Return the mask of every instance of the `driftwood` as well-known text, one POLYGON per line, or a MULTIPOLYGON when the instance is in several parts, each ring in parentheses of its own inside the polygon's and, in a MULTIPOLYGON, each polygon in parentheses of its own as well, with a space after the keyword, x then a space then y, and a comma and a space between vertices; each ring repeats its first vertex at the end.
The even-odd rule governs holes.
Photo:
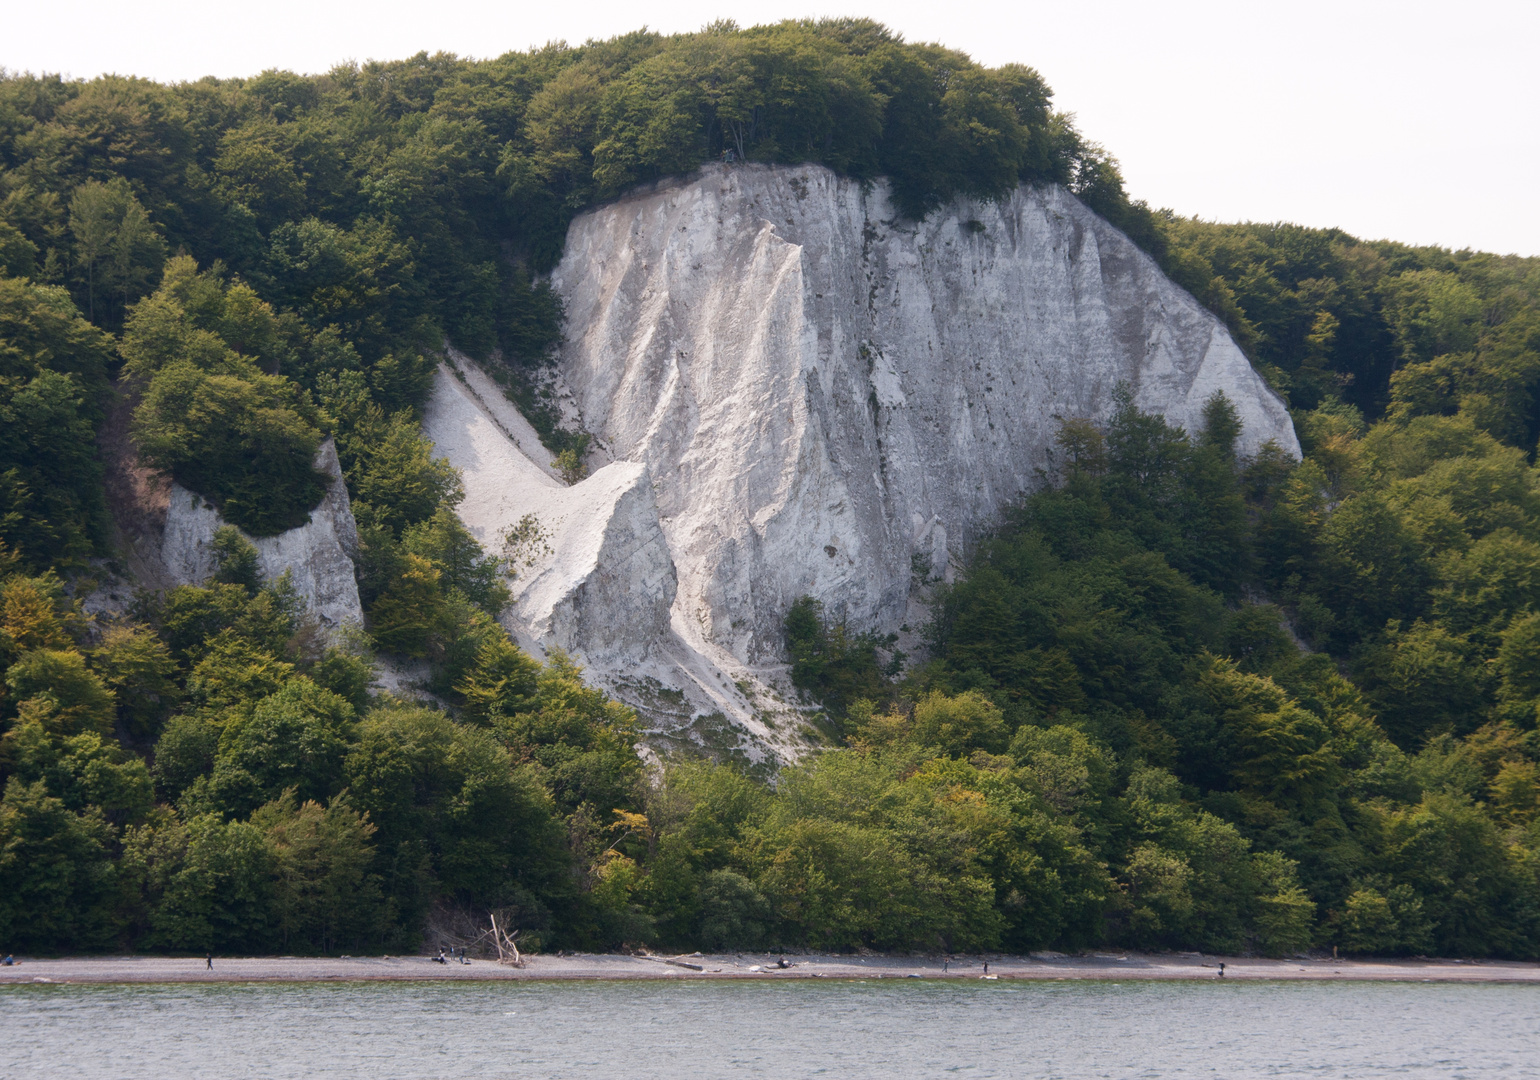
POLYGON ((504 930, 498 927, 495 913, 489 913, 492 940, 497 950, 499 963, 521 968, 525 965, 515 940, 520 932, 516 930, 510 935, 504 930))
POLYGON ((690 963, 678 958, 667 958, 644 955, 640 955, 638 958, 655 962, 663 963, 668 965, 685 968, 696 971, 704 971, 703 966, 698 964, 690 963))
MULTIPOLYGON (((440 902, 430 910, 424 935, 424 946, 430 955, 438 949, 463 953, 468 958, 492 962, 497 960, 498 954, 493 942, 486 908, 474 908, 440 902)), ((496 908, 498 927, 516 926, 519 914, 517 909, 496 908)))

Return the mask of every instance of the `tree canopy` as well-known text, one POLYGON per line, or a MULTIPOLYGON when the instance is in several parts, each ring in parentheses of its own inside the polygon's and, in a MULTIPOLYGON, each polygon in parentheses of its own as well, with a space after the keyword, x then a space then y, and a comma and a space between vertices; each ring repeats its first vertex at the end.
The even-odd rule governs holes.
POLYGON ((402 950, 497 910, 526 946, 954 950, 1116 947, 1540 956, 1540 265, 1534 260, 1358 240, 1337 230, 1187 220, 1128 199, 1115 160, 1079 135, 1036 72, 904 40, 873 21, 835 18, 555 45, 480 61, 447 55, 177 84, 0 73, 0 936, 14 949, 402 950), (1219 317, 1291 407, 1306 455, 1238 458, 1236 410, 1211 397, 1199 431, 1175 430, 1122 395, 1109 418, 1063 417, 1050 470, 944 584, 925 578, 934 616, 923 658, 804 599, 787 613, 787 658, 818 748, 799 763, 747 763, 740 751, 640 757, 638 718, 588 684, 569 657, 530 658, 498 624, 512 566, 483 550, 459 520, 460 478, 421 435, 418 416, 446 341, 485 361, 574 479, 586 438, 563 430, 533 374, 561 339, 562 306, 545 282, 574 215, 631 187, 721 160, 821 164, 861 181, 887 178, 900 213, 917 219, 956 194, 995 198, 1019 184, 1061 184, 1126 232, 1219 317), (113 546, 98 439, 202 496, 224 516, 209 580, 140 596, 126 613, 91 616, 81 598, 113 546), (333 438, 360 530, 355 564, 367 625, 332 639, 305 622, 287 579, 263 580, 251 540, 301 524, 327 490, 315 454, 333 438), (380 688, 379 655, 420 670, 428 704, 380 688))

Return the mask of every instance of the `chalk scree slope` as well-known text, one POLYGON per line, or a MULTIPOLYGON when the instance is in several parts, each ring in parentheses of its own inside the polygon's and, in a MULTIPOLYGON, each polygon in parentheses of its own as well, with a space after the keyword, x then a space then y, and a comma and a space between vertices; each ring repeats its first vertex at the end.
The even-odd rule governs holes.
POLYGON ((941 576, 1013 499, 1033 486, 1061 417, 1107 418, 1120 382, 1142 408, 1195 431, 1206 399, 1221 389, 1239 410, 1243 454, 1272 441, 1296 457, 1300 449, 1283 402, 1265 385, 1218 320, 1163 275, 1151 259, 1060 187, 1021 188, 997 202, 956 199, 920 223, 899 220, 883 183, 865 187, 819 167, 713 166, 585 213, 573 222, 553 283, 567 307, 566 337, 554 377, 595 440, 592 476, 569 488, 556 480, 532 430, 473 363, 451 355, 426 414, 426 434, 466 475, 464 519, 489 548, 521 521, 538 521, 541 544, 515 583, 509 626, 528 648, 563 647, 587 665, 591 678, 635 706, 660 737, 739 739, 750 757, 795 755, 801 738, 784 672, 783 618, 797 596, 812 595, 855 628, 891 632, 910 619, 923 568, 941 576))

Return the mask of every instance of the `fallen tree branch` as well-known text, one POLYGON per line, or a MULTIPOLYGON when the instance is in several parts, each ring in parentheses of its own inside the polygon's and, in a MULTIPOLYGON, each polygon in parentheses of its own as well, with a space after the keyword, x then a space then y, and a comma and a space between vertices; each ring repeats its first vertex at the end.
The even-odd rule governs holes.
POLYGON ((493 942, 498 950, 498 963, 521 968, 525 965, 514 939, 518 936, 519 931, 515 930, 511 936, 497 926, 495 913, 489 913, 493 942))
POLYGON ((637 958, 689 969, 696 971, 704 971, 703 966, 687 962, 680 959, 657 957, 645 955, 641 955, 637 958))

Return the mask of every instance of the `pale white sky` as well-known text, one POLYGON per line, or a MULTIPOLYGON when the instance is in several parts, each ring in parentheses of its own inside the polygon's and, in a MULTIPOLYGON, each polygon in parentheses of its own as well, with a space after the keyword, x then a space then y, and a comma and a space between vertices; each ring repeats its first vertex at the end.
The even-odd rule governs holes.
POLYGON ((472 0, 273 0, 235 5, 198 0, 4 0, 0 7, 0 67, 91 76, 107 70, 168 80, 252 74, 274 66, 312 73, 349 59, 395 59, 426 49, 484 57, 557 39, 578 42, 647 26, 664 31, 687 31, 724 16, 746 25, 789 17, 856 14, 878 18, 910 39, 940 41, 992 66, 1013 61, 1035 65, 1054 88, 1058 107, 1078 114, 1081 130, 1120 158, 1132 194, 1177 211, 1222 220, 1287 220, 1379 238, 1540 255, 1540 59, 1540 2, 1511 0, 1335 0, 1260 3, 1243 0, 1087 0, 1083 3, 981 0, 663 0, 650 4, 592 0, 579 3, 472 0))

